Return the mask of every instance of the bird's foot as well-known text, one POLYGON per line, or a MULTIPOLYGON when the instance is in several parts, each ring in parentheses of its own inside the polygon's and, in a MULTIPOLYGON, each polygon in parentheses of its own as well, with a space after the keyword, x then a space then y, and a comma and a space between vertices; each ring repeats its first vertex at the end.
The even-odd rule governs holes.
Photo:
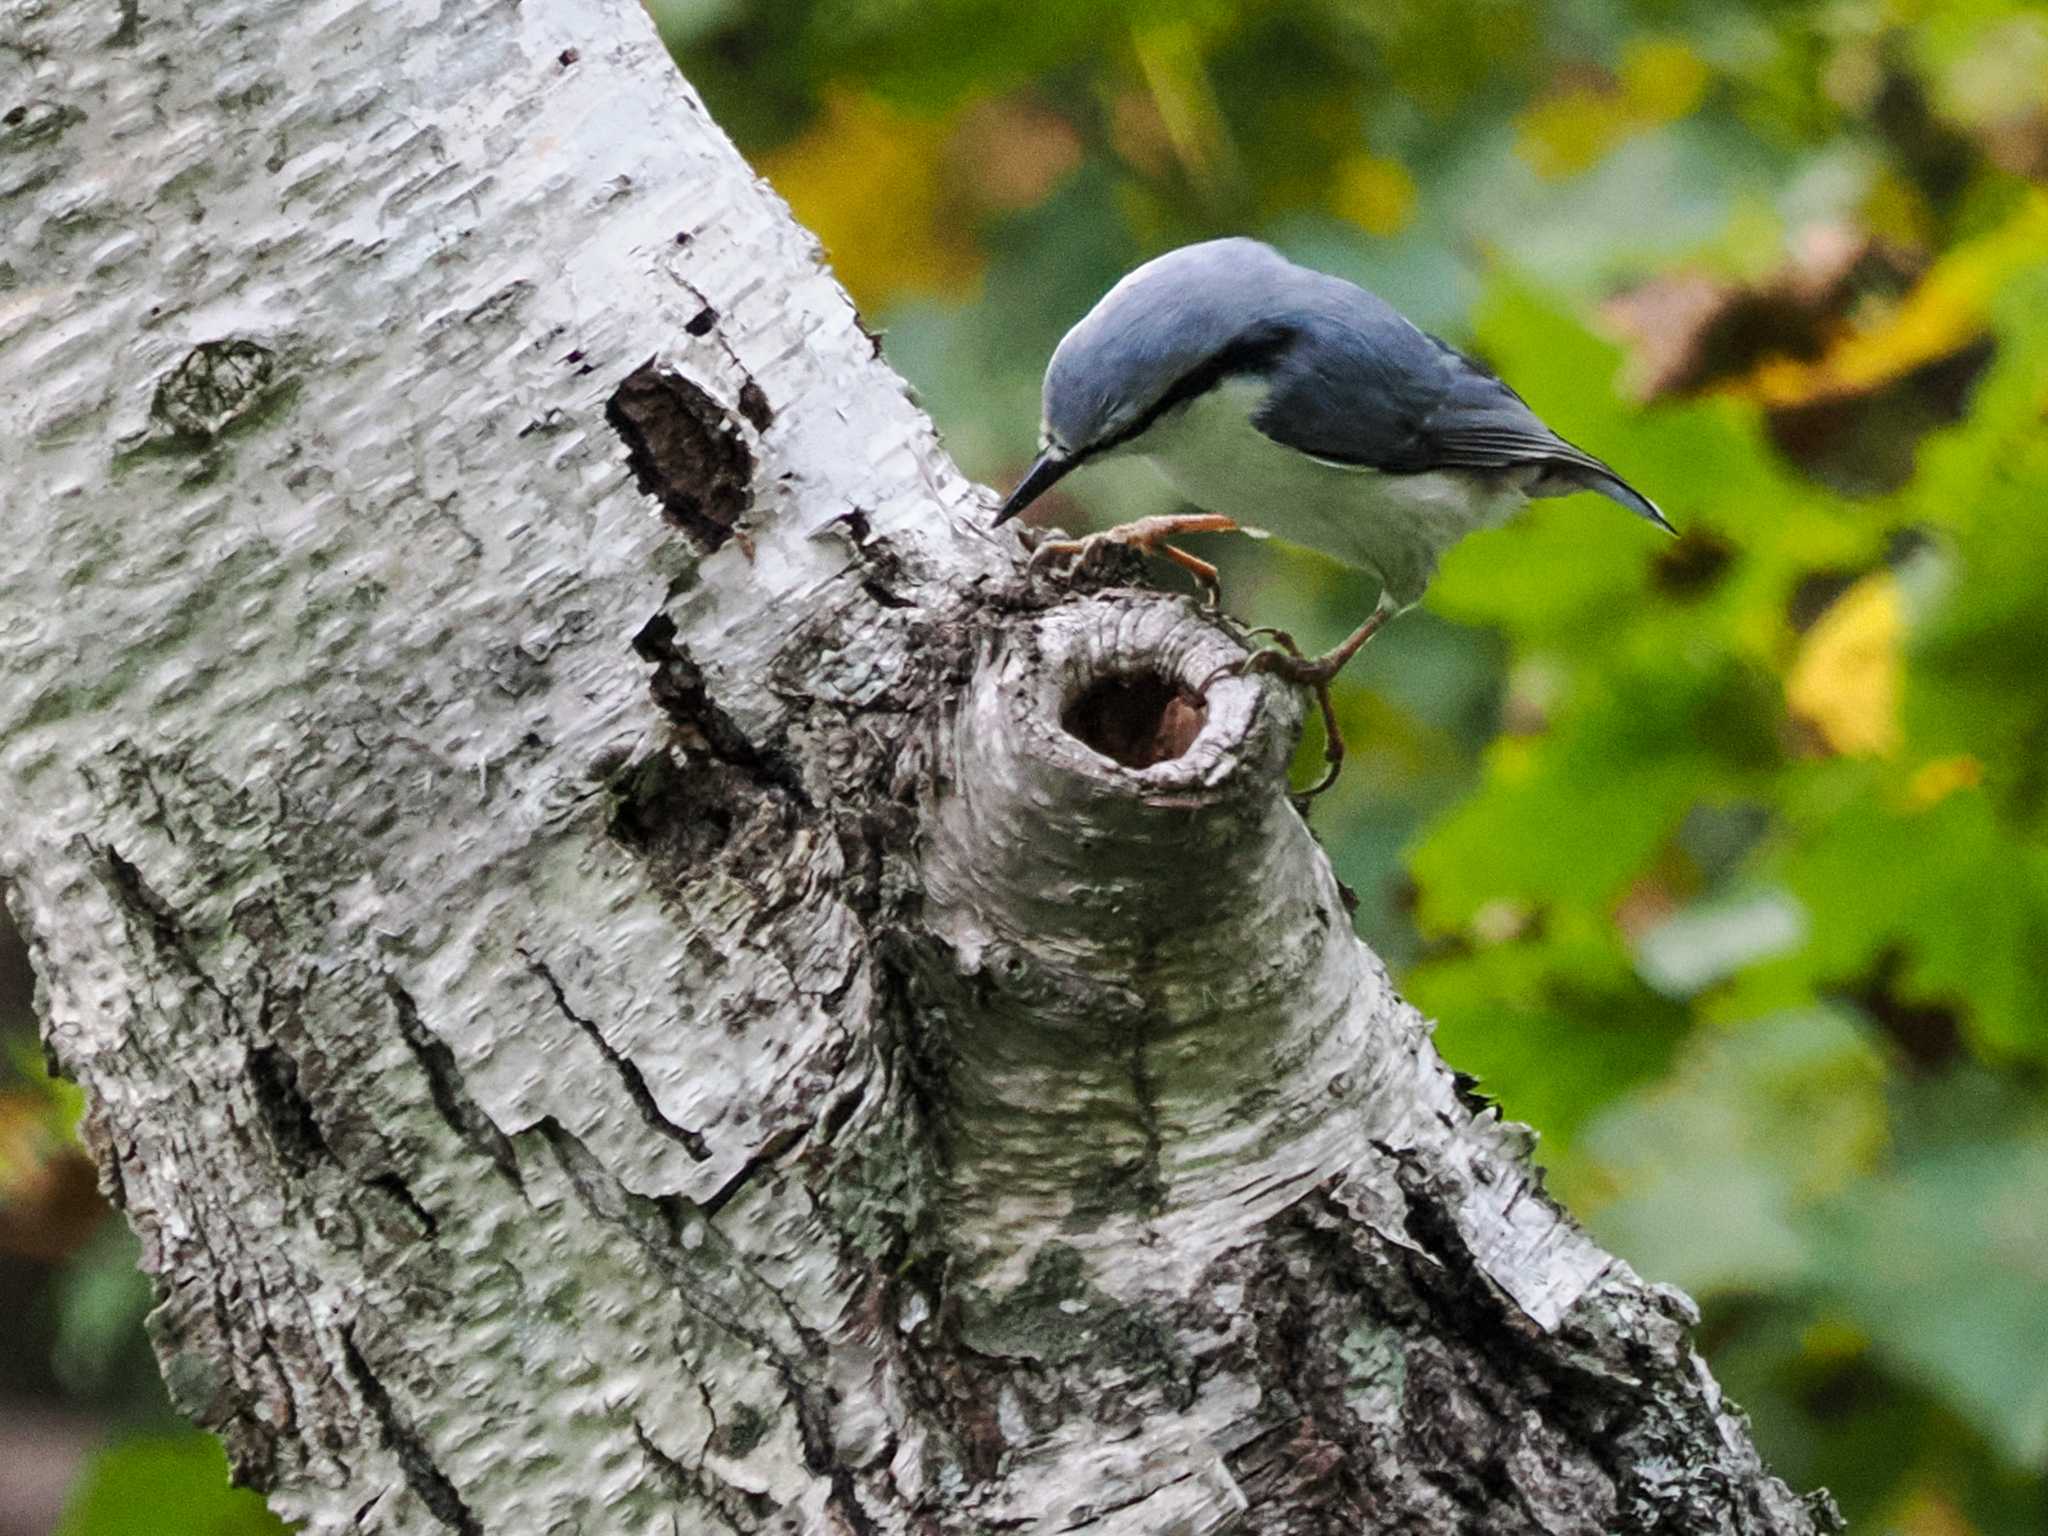
POLYGON ((1254 650, 1239 662, 1230 664, 1218 673, 1242 676, 1269 674, 1303 687, 1324 689, 1349 659, 1349 655, 1333 651, 1317 657, 1306 657, 1289 632, 1268 626, 1262 626, 1246 631, 1247 636, 1270 638, 1274 645, 1254 650))
POLYGON ((1298 802, 1307 802, 1333 786, 1341 771, 1345 748, 1328 683, 1347 657, 1327 666, 1332 657, 1307 658, 1289 632, 1265 625, 1246 631, 1248 638, 1266 637, 1274 642, 1272 646, 1260 648, 1215 670, 1202 684, 1198 695, 1205 699, 1211 686, 1227 677, 1247 677, 1268 673, 1309 688, 1315 697, 1323 727, 1325 772, 1313 785, 1295 795, 1298 802))
POLYGON ((1198 694, 1205 699, 1210 687, 1227 676, 1247 677, 1268 673, 1311 690, 1317 703, 1325 735, 1323 777, 1295 797, 1304 802, 1322 794, 1337 781, 1346 753, 1329 686, 1333 679, 1390 615, 1390 610, 1378 609, 1338 647, 1318 657, 1306 657, 1288 631, 1264 626, 1247 631, 1247 638, 1264 637, 1274 642, 1216 670, 1203 683, 1198 694))
POLYGON ((1029 565, 1033 571, 1059 560, 1070 561, 1069 570, 1078 571, 1103 549, 1118 546, 1128 547, 1145 554, 1160 553, 1193 575, 1201 590, 1205 607, 1219 608, 1221 597, 1217 567, 1165 542, 1170 538, 1193 532, 1230 532, 1239 526, 1230 518, 1202 513, 1198 515, 1146 517, 1077 539, 1052 539, 1040 544, 1031 554, 1029 565))

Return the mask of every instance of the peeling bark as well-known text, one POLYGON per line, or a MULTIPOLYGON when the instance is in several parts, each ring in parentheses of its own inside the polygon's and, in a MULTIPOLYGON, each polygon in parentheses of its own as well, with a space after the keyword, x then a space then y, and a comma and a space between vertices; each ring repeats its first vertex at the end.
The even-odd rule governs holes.
POLYGON ((271 7, 234 0, 165 13, 16 6, 0 54, 1 396, 0 858, 39 972, 51 1056, 90 1090, 89 1140, 159 1289, 151 1327, 175 1401, 226 1440, 236 1472, 309 1530, 1807 1533, 1834 1529, 1832 1509, 1771 1479, 1686 1339, 1690 1304, 1600 1252, 1540 1191, 1521 1131, 1461 1088, 1347 923, 1343 893, 1284 793, 1299 702, 1266 681, 1192 687, 1239 643, 1188 602, 1117 584, 1079 595, 1030 580, 781 205, 743 167, 627 4, 271 7))

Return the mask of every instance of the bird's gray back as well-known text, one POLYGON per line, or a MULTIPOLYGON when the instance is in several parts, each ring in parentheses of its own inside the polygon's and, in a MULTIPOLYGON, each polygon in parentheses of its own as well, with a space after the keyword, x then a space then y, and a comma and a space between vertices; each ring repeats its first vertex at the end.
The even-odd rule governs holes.
POLYGON ((1554 434, 1509 386, 1449 345, 1419 329, 1377 296, 1346 280, 1298 266, 1260 242, 1235 237, 1184 247, 1155 258, 1126 277, 1062 340, 1047 370, 1044 391, 1045 423, 1055 447, 1082 458, 1137 438, 1164 414, 1236 374, 1256 375, 1267 387, 1252 424, 1271 440, 1319 460, 1396 474, 1467 470, 1488 478, 1536 465, 1545 473, 1529 487, 1538 496, 1580 487, 1598 491, 1665 527, 1660 512, 1604 463, 1554 434))
POLYGON ((1233 373, 1257 373, 1272 385, 1257 425, 1276 440, 1319 458, 1398 473, 1440 468, 1492 468, 1574 450, 1549 431, 1512 389, 1454 349, 1418 328, 1377 296, 1346 280, 1298 266, 1261 242, 1234 237, 1176 249, 1135 269, 1063 338, 1046 373, 1044 399, 1046 426, 1062 448, 1083 453, 1129 439, 1159 413, 1233 373))
MULTIPOLYGON (((1417 362, 1428 363, 1429 339, 1377 297, 1354 285, 1298 266, 1260 242, 1235 237, 1184 247, 1150 261, 1124 278, 1063 338, 1046 372, 1044 398, 1046 426, 1057 444, 1079 454, 1128 439, 1161 410, 1233 372, 1264 372, 1311 334, 1354 357, 1349 392, 1378 393, 1381 410, 1403 405, 1411 414, 1425 403, 1401 394, 1417 362)), ((1304 386, 1319 366, 1316 354, 1301 353, 1304 386)))

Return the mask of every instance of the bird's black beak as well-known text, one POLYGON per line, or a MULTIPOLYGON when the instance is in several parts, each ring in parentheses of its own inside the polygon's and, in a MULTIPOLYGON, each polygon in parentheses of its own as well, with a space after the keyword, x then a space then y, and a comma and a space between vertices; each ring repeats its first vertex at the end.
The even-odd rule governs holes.
POLYGON ((1004 501, 993 523, 998 526, 1017 515, 1079 464, 1080 460, 1049 450, 1040 454, 1022 479, 1004 501))

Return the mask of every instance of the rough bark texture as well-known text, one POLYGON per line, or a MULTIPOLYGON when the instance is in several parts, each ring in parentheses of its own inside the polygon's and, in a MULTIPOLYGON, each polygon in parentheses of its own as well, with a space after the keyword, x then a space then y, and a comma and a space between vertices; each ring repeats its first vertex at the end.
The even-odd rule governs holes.
POLYGON ((176 1401, 226 1438, 237 1470, 311 1531, 1808 1532, 1833 1519, 1768 1476, 1686 1340, 1690 1305, 1598 1251, 1540 1192, 1520 1132, 1462 1089, 1349 928, 1341 892, 1283 791, 1297 701, 1268 684, 1228 683, 1197 709, 1183 690, 1238 645, 1185 601, 1120 587, 1078 597, 1027 579, 782 206, 744 169, 625 0, 528 4, 12 4, 0 36, 0 487, 0 848, 40 975, 51 1055, 91 1090, 90 1138, 162 1294, 151 1324, 176 1401))

